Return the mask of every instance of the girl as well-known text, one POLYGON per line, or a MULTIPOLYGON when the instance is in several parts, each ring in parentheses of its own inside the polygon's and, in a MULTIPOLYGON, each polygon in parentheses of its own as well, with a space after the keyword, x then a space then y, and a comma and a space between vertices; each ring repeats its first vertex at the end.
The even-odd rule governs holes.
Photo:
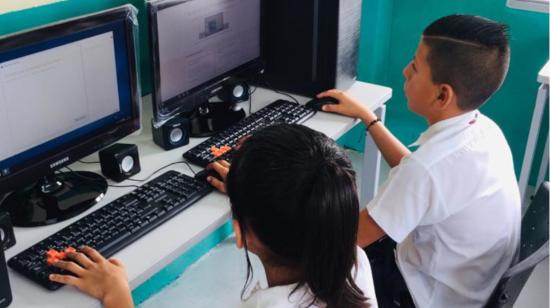
MULTIPOLYGON (((245 249, 248 267, 248 275, 242 294, 248 288, 253 275, 248 256, 248 251, 258 255, 265 269, 269 288, 265 289, 254 288, 248 298, 244 300, 243 307, 377 307, 369 264, 364 252, 356 247, 359 207, 355 182, 355 173, 345 153, 329 138, 304 126, 283 124, 269 127, 248 138, 236 154, 230 167, 225 161, 208 166, 219 172, 223 181, 210 177, 209 182, 222 191, 227 191, 231 203, 237 246, 245 249)), ((77 263, 62 261, 55 265, 75 273, 79 277, 56 275, 50 276, 53 281, 74 285, 85 292, 102 300, 106 307, 130 307, 132 303, 122 265, 116 260, 106 260, 91 248, 82 248, 83 253, 71 255, 77 263)))

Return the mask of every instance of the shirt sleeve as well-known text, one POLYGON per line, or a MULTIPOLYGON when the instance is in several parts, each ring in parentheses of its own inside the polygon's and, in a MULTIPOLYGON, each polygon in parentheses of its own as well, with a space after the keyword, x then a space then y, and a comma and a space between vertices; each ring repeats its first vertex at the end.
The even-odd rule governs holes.
POLYGON ((379 190, 374 199, 369 202, 367 206, 368 213, 378 225, 382 228, 385 233, 398 243, 402 242, 422 221, 430 212, 437 202, 437 198, 434 192, 433 181, 429 173, 426 168, 409 156, 403 159, 400 164, 391 170, 388 178, 384 184, 379 190))

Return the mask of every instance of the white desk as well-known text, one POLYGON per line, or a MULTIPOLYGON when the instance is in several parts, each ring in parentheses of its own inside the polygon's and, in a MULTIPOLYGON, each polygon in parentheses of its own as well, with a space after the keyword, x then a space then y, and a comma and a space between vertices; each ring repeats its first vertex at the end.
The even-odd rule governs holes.
POLYGON ((532 194, 527 195, 527 188, 531 172, 531 170, 540 130, 542 123, 544 114, 545 106, 548 105, 550 70, 550 62, 549 60, 538 73, 537 81, 541 84, 539 87, 533 113, 527 142, 522 165, 518 186, 519 186, 522 203, 523 213, 526 209, 526 205, 530 204, 530 196, 535 194, 538 188, 542 182, 547 171, 549 158, 549 148, 548 135, 547 137, 536 183, 532 194))
MULTIPOLYGON (((214 191, 181 213, 114 255, 126 265, 131 288, 135 288, 159 271, 224 223, 231 216, 227 197, 214 191)), ((81 293, 72 287, 65 287, 53 292, 47 290, 9 269, 10 280, 13 296, 13 301, 10 307, 100 307, 100 302, 81 293)), ((151 109, 150 96, 145 96, 143 104, 143 130, 140 135, 126 137, 121 142, 138 144, 142 171, 132 178, 142 179, 157 169, 170 163, 182 160, 181 154, 205 139, 191 139, 189 145, 169 151, 164 151, 152 142, 150 127, 151 109)), ((108 192, 101 202, 82 214, 64 222, 44 227, 22 228, 15 228, 17 244, 5 252, 8 259, 42 239, 103 206, 113 200, 132 190, 132 188, 109 188, 108 192)), ((356 124, 356 120, 337 115, 320 112, 303 124, 323 133, 336 140, 356 124)), ((347 91, 373 110, 382 106, 391 96, 391 88, 357 82, 347 91)), ((269 90, 259 89, 253 94, 252 111, 256 111, 274 100, 285 97, 269 90)), ((177 164, 160 171, 157 176, 166 170, 176 170, 185 174, 192 175, 191 171, 183 164, 177 164)), ((75 169, 100 172, 99 164, 89 165, 75 164, 75 169)), ((90 161, 98 161, 97 153, 83 160, 90 161)), ((303 97, 296 97, 302 104, 309 99, 303 97)), ((127 181, 120 184, 135 185, 136 182, 127 181)), ((370 155, 380 155, 369 149, 370 155)), ((194 166, 195 172, 201 169, 194 166)), ((244 105, 246 111, 249 106, 244 105)), ((366 173, 362 176, 371 176, 366 173)))

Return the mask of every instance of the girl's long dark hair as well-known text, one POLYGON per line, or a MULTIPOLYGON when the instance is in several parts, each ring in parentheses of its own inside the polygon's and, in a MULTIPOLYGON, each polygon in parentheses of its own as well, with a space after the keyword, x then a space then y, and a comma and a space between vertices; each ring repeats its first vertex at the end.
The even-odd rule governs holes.
MULTIPOLYGON (((250 229, 270 251, 280 265, 300 269, 302 275, 295 292, 302 286, 307 285, 314 295, 308 305, 320 300, 330 307, 365 307, 366 298, 354 282, 351 270, 356 262, 356 237, 358 225, 359 206, 355 182, 355 173, 347 156, 331 139, 304 126, 283 124, 265 128, 248 139, 234 157, 227 181, 227 190, 231 201, 233 217, 240 223, 243 240, 250 229)), ((253 275, 247 253, 248 273, 243 295, 253 275)))

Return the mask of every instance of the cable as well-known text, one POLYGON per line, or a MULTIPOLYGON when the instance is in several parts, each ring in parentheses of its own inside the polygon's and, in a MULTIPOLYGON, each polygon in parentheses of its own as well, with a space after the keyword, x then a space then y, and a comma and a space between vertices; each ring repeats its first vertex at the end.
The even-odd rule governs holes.
POLYGON ((299 105, 299 103, 297 99, 291 95, 287 93, 279 91, 280 90, 271 89, 274 91, 279 94, 284 95, 290 98, 298 105, 299 105))
MULTIPOLYGON (((189 169, 192 173, 193 175, 197 175, 195 171, 188 162, 187 160, 183 160, 185 161, 181 161, 172 163, 165 165, 160 168, 156 170, 144 179, 136 179, 128 178, 127 180, 138 182, 144 182, 148 180, 155 174, 161 170, 165 168, 176 164, 180 164, 182 163, 186 164, 189 169)), ((67 169, 75 175, 91 180, 95 180, 95 179, 87 177, 75 172, 69 167, 64 167, 67 169)), ((133 185, 110 185, 110 184, 107 186, 112 187, 132 187, 139 188, 139 186, 133 185)), ((100 162, 88 162, 80 161, 78 162, 91 164, 98 163, 100 162)), ((63 171, 59 170, 61 173, 65 173, 63 171)))
POLYGON ((140 188, 140 186, 134 185, 114 185, 108 184, 109 187, 122 188, 140 188))
MULTIPOLYGON (((94 178, 88 177, 79 173, 76 172, 69 167, 67 166, 63 168, 65 168, 68 169, 71 173, 72 174, 79 177, 89 180, 93 182, 93 181, 97 182, 98 180, 94 178)), ((133 185, 116 185, 108 184, 108 187, 123 188, 133 187, 134 188, 139 188, 139 186, 133 185)), ((64 172, 60 170, 63 174, 64 172)))
POLYGON ((97 161, 87 162, 82 160, 78 160, 78 162, 86 164, 98 164, 101 162, 97 161))
POLYGON ((196 173, 191 166, 187 160, 188 159, 184 159, 184 162, 192 173, 194 174, 192 175, 196 175, 196 173))
POLYGON ((280 91, 271 86, 267 81, 263 80, 264 84, 272 90, 279 94, 284 95, 292 99, 295 103, 299 105, 299 103, 297 99, 293 96, 285 92, 280 91))
POLYGON ((248 116, 249 116, 253 113, 251 112, 252 108, 253 94, 256 91, 257 87, 255 87, 253 91, 250 91, 250 87, 249 90, 249 101, 248 116))
POLYGON ((177 161, 179 162, 174 162, 163 166, 151 173, 150 175, 143 179, 135 179, 129 178, 127 179, 132 181, 139 182, 143 182, 148 180, 155 174, 163 169, 176 164, 182 164, 182 163, 186 164, 194 175, 196 175, 196 173, 191 167, 187 161, 177 161))

